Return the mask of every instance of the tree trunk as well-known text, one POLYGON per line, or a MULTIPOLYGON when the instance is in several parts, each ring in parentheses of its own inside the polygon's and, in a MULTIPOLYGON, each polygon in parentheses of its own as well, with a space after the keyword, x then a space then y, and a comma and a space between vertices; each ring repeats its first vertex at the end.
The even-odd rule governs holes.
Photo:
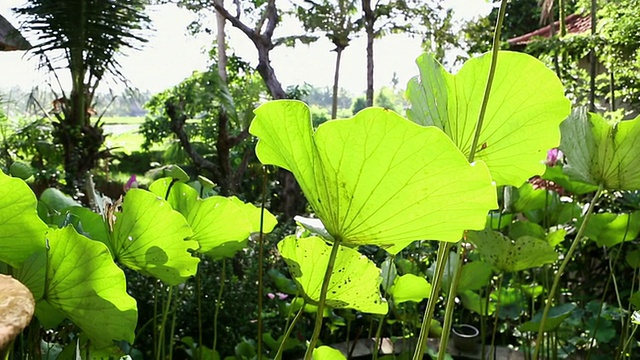
MULTIPOLYGON (((229 129, 229 120, 228 115, 222 106, 220 106, 218 117, 218 131, 216 143, 216 150, 218 159, 218 168, 220 172, 219 183, 222 195, 229 195, 236 192, 234 177, 234 173, 231 165, 229 129)), ((226 46, 225 39, 225 26, 226 20, 223 14, 216 12, 217 34, 216 33, 218 63, 217 61, 218 72, 221 82, 226 85, 228 77, 226 68, 227 64, 226 46)), ((224 0, 213 0, 219 6, 224 6, 224 0)))
POLYGON ((339 73, 340 69, 341 57, 344 47, 338 47, 335 49, 336 53, 336 58, 333 89, 332 109, 331 118, 336 120, 337 116, 338 95, 339 85, 339 73))
MULTIPOLYGON (((275 0, 269 0, 266 7, 263 18, 255 30, 244 23, 237 17, 229 13, 220 2, 214 2, 215 9, 220 14, 235 27, 244 33, 253 43, 258 53, 258 64, 257 69, 273 99, 285 99, 287 96, 276 76, 274 69, 270 64, 270 52, 273 48, 272 36, 279 19, 275 4, 275 0), (266 26, 265 30, 261 32, 262 28, 266 22, 266 26)), ((291 173, 283 169, 279 169, 278 175, 280 186, 278 198, 282 201, 278 204, 277 208, 283 215, 283 221, 292 220, 294 216, 303 212, 306 206, 306 201, 299 186, 291 173)))
POLYGON ((273 68, 270 64, 270 57, 269 53, 272 47, 273 46, 266 46, 259 42, 255 44, 258 51, 258 64, 257 69, 263 80, 269 92, 274 99, 284 99, 288 97, 277 77, 273 68))
MULTIPOLYGON (((218 64, 217 62, 219 76, 224 83, 227 84, 227 70, 226 72, 227 62, 226 48, 225 37, 225 26, 226 20, 223 14, 216 12, 217 33, 216 35, 218 58, 218 64)), ((224 6, 223 1, 225 0, 213 0, 218 6, 222 7, 224 6)))
POLYGON ((366 100, 366 106, 373 106, 374 96, 374 55, 373 48, 375 36, 374 27, 375 20, 371 5, 371 0, 363 0, 362 4, 364 16, 364 21, 367 38, 366 57, 367 55, 367 77, 366 100))
MULTIPOLYGON (((595 112, 595 108, 596 76, 597 66, 596 68, 597 59, 595 50, 595 46, 593 44, 589 54, 590 64, 589 74, 590 78, 589 110, 592 112, 595 112)), ((591 34, 594 38, 596 34, 596 26, 597 0, 592 0, 591 5, 591 9, 590 13, 591 17, 591 34)))
POLYGON ((566 22, 565 5, 565 1, 563 0, 559 0, 558 4, 559 8, 559 23, 560 27, 559 29, 560 37, 562 38, 567 35, 566 34, 566 22))

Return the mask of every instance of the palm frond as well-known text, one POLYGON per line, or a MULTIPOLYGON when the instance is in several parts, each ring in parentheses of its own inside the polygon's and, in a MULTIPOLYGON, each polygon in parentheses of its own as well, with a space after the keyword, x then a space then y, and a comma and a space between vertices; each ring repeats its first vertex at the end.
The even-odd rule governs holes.
POLYGON ((106 72, 118 74, 119 65, 115 55, 125 48, 137 48, 147 40, 142 36, 143 30, 148 28, 150 20, 144 12, 145 0, 32 0, 24 6, 14 10, 26 20, 22 27, 35 34, 37 42, 33 49, 33 55, 47 54, 58 51, 62 60, 66 61, 65 67, 81 76, 88 75, 100 81, 106 72))

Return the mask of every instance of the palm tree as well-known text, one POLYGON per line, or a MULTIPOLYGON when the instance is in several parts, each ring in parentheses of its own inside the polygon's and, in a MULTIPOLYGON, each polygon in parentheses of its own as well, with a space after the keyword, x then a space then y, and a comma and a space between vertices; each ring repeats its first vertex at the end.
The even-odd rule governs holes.
POLYGON ((346 49, 350 42, 350 38, 356 34, 361 25, 353 19, 357 13, 356 3, 352 0, 323 0, 319 3, 312 0, 304 0, 305 6, 299 6, 297 10, 299 18, 302 22, 306 31, 314 31, 318 30, 324 32, 329 39, 335 46, 336 57, 334 75, 332 109, 331 116, 334 120, 337 116, 337 108, 339 84, 339 78, 342 52, 346 49))
POLYGON ((101 154, 104 137, 99 118, 94 124, 90 120, 95 113, 91 107, 97 87, 106 74, 111 74, 123 80, 115 54, 125 48, 135 48, 146 41, 140 34, 142 29, 146 29, 150 19, 143 13, 146 0, 30 0, 26 5, 14 10, 27 20, 21 27, 33 33, 37 42, 32 49, 32 54, 43 59, 42 63, 58 77, 57 70, 62 69, 69 71, 71 86, 69 93, 60 85, 61 94, 56 94, 57 99, 54 103, 54 137, 63 146, 65 176, 67 187, 75 191, 83 184, 83 180, 87 172, 96 166, 101 154))

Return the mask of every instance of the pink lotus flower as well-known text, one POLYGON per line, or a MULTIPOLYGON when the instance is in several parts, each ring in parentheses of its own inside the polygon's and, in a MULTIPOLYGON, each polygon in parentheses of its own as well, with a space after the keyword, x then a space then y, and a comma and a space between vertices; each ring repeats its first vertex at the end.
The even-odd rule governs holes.
POLYGON ((132 188, 138 188, 138 184, 137 179, 135 174, 134 173, 124 185, 123 188, 125 193, 132 188))
POLYGON ((563 157, 563 154, 561 150, 557 148, 554 148, 547 151, 547 157, 545 161, 545 164, 551 167, 555 166, 559 160, 560 161, 563 157))

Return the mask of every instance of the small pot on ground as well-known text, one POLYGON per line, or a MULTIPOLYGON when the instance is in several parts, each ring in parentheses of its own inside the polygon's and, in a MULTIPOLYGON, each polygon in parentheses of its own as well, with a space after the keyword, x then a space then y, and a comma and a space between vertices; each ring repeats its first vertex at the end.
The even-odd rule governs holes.
POLYGON ((475 352, 478 347, 478 340, 480 336, 480 332, 475 326, 467 324, 462 324, 453 327, 451 336, 452 342, 454 347, 459 350, 465 352, 475 352))

